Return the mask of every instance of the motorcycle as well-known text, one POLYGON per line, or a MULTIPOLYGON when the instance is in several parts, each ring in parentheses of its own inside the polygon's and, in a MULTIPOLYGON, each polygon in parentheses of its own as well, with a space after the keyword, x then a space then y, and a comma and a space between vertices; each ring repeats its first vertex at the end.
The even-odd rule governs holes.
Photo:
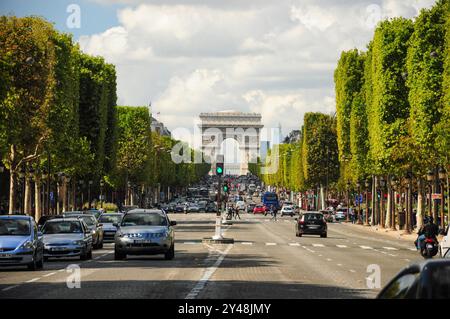
POLYGON ((428 259, 434 257, 438 252, 438 244, 436 240, 432 238, 426 238, 423 246, 421 249, 421 255, 426 259, 428 259))

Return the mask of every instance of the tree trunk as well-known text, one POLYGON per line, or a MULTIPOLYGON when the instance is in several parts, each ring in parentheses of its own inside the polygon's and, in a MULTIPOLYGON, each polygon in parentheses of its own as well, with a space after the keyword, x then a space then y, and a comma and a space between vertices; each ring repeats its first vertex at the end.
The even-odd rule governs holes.
POLYGON ((35 218, 36 222, 38 222, 42 214, 41 209, 42 209, 41 204, 41 181, 38 179, 36 179, 35 184, 35 218))
POLYGON ((25 186, 24 201, 23 206, 24 204, 24 213, 28 215, 31 215, 31 187, 30 178, 27 176, 26 175, 24 179, 25 181, 25 186))
POLYGON ((417 212, 416 216, 417 224, 417 228, 420 229, 422 225, 422 219, 424 207, 424 184, 422 179, 420 178, 419 177, 418 184, 418 197, 417 202, 418 200, 417 207, 417 212))
POLYGON ((9 214, 14 214, 16 210, 16 204, 15 200, 16 190, 16 174, 14 170, 12 169, 11 168, 10 175, 9 195, 9 214))
POLYGON ((321 204, 321 209, 324 210, 325 208, 325 199, 324 188, 321 184, 320 188, 321 204))
POLYGON ((384 227, 386 228, 390 228, 391 224, 391 220, 392 218, 391 214, 392 202, 392 192, 390 184, 391 178, 389 175, 387 178, 387 202, 385 216, 385 220, 384 227))

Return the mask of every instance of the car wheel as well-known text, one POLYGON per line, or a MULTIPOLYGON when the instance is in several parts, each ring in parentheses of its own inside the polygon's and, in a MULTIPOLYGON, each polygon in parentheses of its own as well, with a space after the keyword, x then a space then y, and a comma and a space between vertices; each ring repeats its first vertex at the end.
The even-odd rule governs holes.
POLYGON ((175 257, 174 244, 173 244, 169 250, 165 254, 165 259, 167 260, 171 260, 175 257))
POLYGON ((34 271, 38 268, 37 265, 36 259, 35 257, 37 256, 34 256, 33 259, 33 261, 27 265, 28 269, 32 271, 34 271))
POLYGON ((92 259, 92 248, 87 254, 87 259, 92 259))
POLYGON ((323 238, 327 238, 327 233, 323 233, 325 234, 321 234, 320 237, 323 238))
POLYGON ((126 254, 118 252, 119 251, 115 251, 114 258, 116 260, 122 260, 126 259, 126 254))
POLYGON ((101 249, 103 248, 103 240, 99 243, 98 248, 101 249))

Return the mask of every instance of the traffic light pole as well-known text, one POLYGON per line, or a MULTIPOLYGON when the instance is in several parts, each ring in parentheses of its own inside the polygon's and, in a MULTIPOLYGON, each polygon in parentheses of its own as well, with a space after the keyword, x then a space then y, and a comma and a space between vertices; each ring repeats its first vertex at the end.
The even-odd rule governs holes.
POLYGON ((214 240, 222 240, 223 238, 221 230, 222 216, 221 218, 222 212, 221 193, 221 178, 222 180, 221 175, 218 175, 218 187, 217 206, 218 208, 216 216, 215 233, 215 235, 211 238, 214 240))

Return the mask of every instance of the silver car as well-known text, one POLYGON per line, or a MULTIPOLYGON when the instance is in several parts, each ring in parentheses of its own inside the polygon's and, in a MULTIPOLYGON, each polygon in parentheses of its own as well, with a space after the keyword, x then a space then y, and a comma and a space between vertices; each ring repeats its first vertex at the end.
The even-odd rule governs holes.
POLYGON ((7 266, 26 265, 30 270, 34 270, 43 268, 43 252, 44 246, 42 240, 42 234, 38 232, 37 225, 32 217, 23 215, 8 215, 4 216, 0 216, 0 266, 7 266))
POLYGON ((145 255, 164 254, 166 260, 170 260, 174 258, 175 252, 175 239, 173 226, 177 225, 175 221, 170 221, 167 215, 160 210, 150 209, 152 210, 138 209, 127 212, 123 217, 121 223, 115 224, 118 228, 115 238, 115 260, 121 260, 125 259, 127 255, 145 255))
POLYGON ((73 217, 68 218, 60 218, 47 221, 44 225, 43 230, 44 252, 44 257, 46 260, 51 257, 80 257, 81 260, 92 259, 92 235, 91 231, 83 220, 84 219, 73 217))
POLYGON ((104 241, 114 241, 115 236, 117 229, 117 227, 113 225, 116 224, 120 223, 123 216, 123 214, 121 213, 103 213, 99 218, 99 224, 100 222, 103 226, 104 236, 104 241))

